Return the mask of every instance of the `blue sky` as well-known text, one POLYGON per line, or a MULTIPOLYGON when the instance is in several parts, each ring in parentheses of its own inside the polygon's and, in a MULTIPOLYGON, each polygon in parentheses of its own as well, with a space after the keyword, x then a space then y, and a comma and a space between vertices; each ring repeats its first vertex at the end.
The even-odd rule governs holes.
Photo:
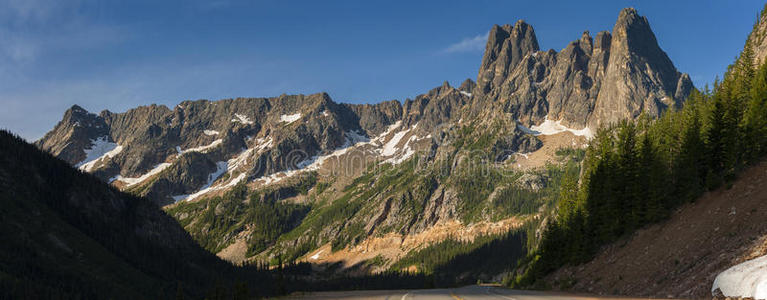
POLYGON ((158 103, 172 106, 187 99, 276 96, 282 94, 327 92, 338 102, 366 103, 411 98, 447 81, 456 86, 466 78, 475 79, 480 62, 486 34, 492 25, 510 23, 522 18, 533 26, 542 49, 560 50, 585 31, 611 30, 621 8, 632 6, 648 18, 661 46, 669 55, 679 70, 690 74, 697 86, 713 81, 737 55, 764 2, 757 1, 454 1, 114 1, 0 0, 0 128, 7 128, 30 140, 37 139, 54 126, 68 107, 76 103, 95 113, 105 109, 118 112, 140 105, 158 103))

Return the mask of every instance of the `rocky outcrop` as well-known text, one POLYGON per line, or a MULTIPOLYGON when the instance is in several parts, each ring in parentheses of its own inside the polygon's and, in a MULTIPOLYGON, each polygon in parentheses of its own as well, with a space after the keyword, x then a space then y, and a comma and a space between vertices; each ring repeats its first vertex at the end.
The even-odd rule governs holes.
POLYGON ((750 47, 753 52, 754 65, 758 66, 764 63, 767 58, 767 4, 760 14, 758 19, 753 28, 746 42, 746 47, 750 47))
POLYGON ((460 116, 461 111, 469 101, 470 97, 467 93, 461 90, 451 87, 449 83, 445 81, 442 86, 432 89, 426 94, 419 95, 413 100, 407 99, 403 106, 403 124, 409 128, 418 124, 419 130, 426 131, 431 131, 444 124, 457 121, 460 116))
POLYGON ((211 178, 210 177, 217 169, 217 164, 204 154, 196 152, 192 152, 180 157, 178 161, 159 174, 155 180, 147 185, 147 190, 142 192, 146 197, 161 205, 165 205, 175 202, 171 195, 187 195, 196 192, 198 188, 207 184, 211 178))
POLYGON ((679 73, 665 53, 660 48, 646 18, 639 16, 632 7, 622 10, 612 32, 601 32, 594 38, 587 32, 559 52, 551 50, 539 51, 535 35, 531 26, 520 20, 514 25, 495 26, 491 29, 486 49, 477 79, 477 94, 487 102, 496 102, 507 112, 527 126, 539 124, 547 119, 561 121, 563 125, 575 128, 596 127, 627 118, 634 118, 643 113, 656 117, 668 107, 680 106, 693 87, 688 75, 679 73))
POLYGON ((597 127, 624 119, 635 118, 644 113, 656 118, 667 108, 681 106, 692 86, 689 76, 683 76, 675 68, 668 56, 660 48, 646 18, 638 15, 632 7, 622 10, 612 32, 612 36, 609 61, 598 97, 592 114, 589 119, 589 125, 597 127))
POLYGON ((363 130, 371 136, 379 134, 384 131, 389 124, 392 124, 402 118, 402 106, 400 102, 396 100, 392 100, 375 104, 340 104, 351 112, 345 115, 357 122, 361 128, 363 130))
POLYGON ((509 75, 522 61, 526 56, 539 50, 538 42, 532 27, 520 19, 514 26, 508 25, 501 26, 495 25, 491 28, 485 52, 477 79, 478 90, 484 94, 492 94, 494 91, 499 92, 502 85, 506 82, 509 75))
POLYGON ((548 183, 549 178, 543 175, 539 174, 526 173, 515 180, 515 184, 519 187, 530 190, 534 191, 538 191, 545 187, 548 183))
POLYGON ((108 141, 113 141, 109 135, 109 129, 103 118, 88 112, 78 105, 74 105, 64 113, 62 120, 49 132, 45 136, 35 143, 36 146, 73 165, 77 164, 87 157, 84 150, 92 147, 93 141, 102 138, 108 141))

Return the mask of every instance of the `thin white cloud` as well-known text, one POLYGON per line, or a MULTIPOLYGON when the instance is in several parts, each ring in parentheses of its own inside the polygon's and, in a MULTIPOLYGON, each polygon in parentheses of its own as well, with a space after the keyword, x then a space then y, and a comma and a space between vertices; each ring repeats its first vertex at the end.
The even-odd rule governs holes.
POLYGON ((488 34, 484 33, 473 37, 465 38, 458 42, 450 45, 443 50, 444 53, 457 53, 476 52, 480 52, 484 50, 487 39, 488 34))
POLYGON ((83 3, 77 0, 69 1, 41 0, 0 0, 0 63, 7 68, 9 64, 34 62, 40 56, 63 50, 79 50, 90 49, 124 41, 129 38, 130 32, 122 28, 92 22, 79 11, 83 3))
POLYGON ((227 0, 209 0, 207 1, 201 1, 197 3, 199 8, 204 11, 210 10, 214 10, 226 8, 232 5, 231 1, 227 0))
POLYGON ((65 6, 77 4, 78 1, 70 1, 67 4, 66 1, 46 0, 0 0, 0 15, 3 19, 3 23, 41 23, 47 21, 51 16, 53 12, 61 9, 65 6))

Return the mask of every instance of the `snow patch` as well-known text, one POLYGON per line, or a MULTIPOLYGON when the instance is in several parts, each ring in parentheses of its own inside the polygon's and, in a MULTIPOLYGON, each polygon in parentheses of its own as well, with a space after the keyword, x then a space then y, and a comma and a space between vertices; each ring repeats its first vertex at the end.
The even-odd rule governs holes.
POLYGON ((406 160, 412 156, 416 152, 410 147, 410 143, 418 140, 418 136, 412 135, 407 141, 403 147, 403 152, 398 158, 392 157, 382 162, 385 163, 391 163, 395 165, 405 161, 406 160))
POLYGON ((400 142, 403 137, 411 130, 409 129, 405 130, 403 130, 398 132, 384 145, 382 150, 381 153, 383 156, 390 156, 395 154, 399 149, 397 146, 400 142))
POLYGON ((326 117, 330 116, 330 112, 329 114, 328 110, 323 110, 322 113, 322 115, 326 117))
POLYGON ((371 141, 371 143, 374 143, 378 145, 376 146, 381 146, 382 141, 392 132, 396 129, 400 127, 402 123, 402 121, 398 121, 388 127, 386 131, 382 133, 371 141))
POLYGON ((190 196, 190 194, 186 194, 182 195, 174 195, 170 197, 176 202, 183 200, 190 196))
POLYGON ((757 299, 767 299, 767 255, 733 266, 721 273, 715 278, 711 291, 712 293, 718 289, 727 297, 751 297, 757 299))
POLYGON ((582 129, 575 129, 569 128, 561 124, 561 120, 557 121, 549 120, 547 117, 544 122, 539 125, 535 125, 529 128, 523 126, 519 124, 516 126, 525 133, 536 135, 553 135, 568 131, 577 136, 583 136, 589 139, 593 138, 593 133, 589 127, 585 127, 582 129))
POLYGON ((302 113, 295 113, 297 114, 286 115, 282 114, 280 118, 281 122, 285 122, 290 123, 294 122, 300 119, 302 115, 300 114, 302 113))
POLYGON ((315 260, 319 259, 319 256, 324 250, 325 249, 321 250, 316 253, 310 257, 310 259, 315 260))
POLYGON ((235 122, 237 122, 245 124, 254 124, 247 116, 239 114, 234 114, 235 118, 234 118, 230 121, 235 122))
POLYGON ((74 166, 82 170, 88 172, 90 172, 96 164, 103 159, 107 158, 111 158, 118 154, 122 151, 123 147, 115 143, 109 141, 109 136, 103 136, 91 141, 91 145, 89 149, 84 149, 87 158, 74 166))
POLYGON ((210 144, 206 145, 183 150, 178 146, 177 145, 176 149, 179 154, 182 154, 190 152, 196 152, 207 153, 210 149, 214 148, 219 145, 223 142, 223 139, 217 139, 210 144))
POLYGON ((352 145, 359 143, 366 143, 370 142, 370 138, 359 133, 359 132, 355 130, 353 131, 349 131, 345 133, 346 136, 350 141, 352 145))
POLYGON ((272 137, 265 138, 267 139, 261 138, 256 140, 256 146, 248 149, 244 149, 235 157, 229 160, 228 161, 228 171, 230 174, 232 173, 241 166, 248 164, 248 159, 255 153, 257 154, 262 152, 266 149, 272 146, 273 142, 272 137))
POLYGON ((175 201, 185 200, 190 201, 200 196, 210 192, 229 188, 239 183, 247 178, 247 172, 240 172, 237 177, 231 179, 228 183, 212 186, 213 182, 225 173, 234 174, 239 167, 247 164, 249 158, 255 153, 260 153, 267 149, 273 145, 273 139, 270 137, 256 139, 256 147, 245 149, 235 157, 225 162, 218 162, 216 171, 209 175, 208 182, 205 186, 195 193, 188 195, 182 195, 172 196, 175 201))
POLYGON ((129 187, 142 182, 154 175, 159 173, 171 165, 171 163, 160 163, 152 169, 146 173, 139 177, 133 178, 129 178, 118 175, 112 178, 111 181, 118 180, 127 184, 127 187, 129 187))
POLYGON ((296 164, 297 169, 293 170, 287 170, 274 173, 273 174, 255 179, 255 181, 261 181, 265 185, 273 184, 290 177, 301 172, 318 170, 324 162, 331 158, 340 156, 346 153, 350 150, 358 146, 371 144, 371 140, 365 136, 356 131, 350 131, 345 133, 345 141, 343 145, 326 155, 316 155, 309 158, 296 164))
POLYGON ((211 130, 206 130, 208 129, 204 130, 204 134, 211 136, 216 135, 220 134, 219 133, 219 131, 211 130))
POLYGON ((473 94, 465 91, 460 91, 460 93, 466 96, 471 97, 472 95, 473 94))
POLYGON ((181 200, 199 196, 200 191, 209 189, 213 182, 217 179, 228 170, 228 162, 220 161, 216 163, 216 169, 213 173, 209 174, 207 183, 197 192, 193 194, 189 195, 183 195, 171 196, 176 202, 181 200))
MULTIPOLYGON (((228 183, 211 187, 207 187, 202 189, 197 192, 190 195, 184 198, 186 201, 190 201, 200 196, 213 191, 225 189, 232 187, 236 185, 243 180, 247 178, 247 174, 243 172, 233 179, 228 182, 228 183)), ((184 195, 179 195, 180 197, 184 195)))
POLYGON ((299 172, 299 170, 286 170, 288 171, 283 171, 271 174, 272 175, 262 177, 256 180, 262 180, 264 185, 267 185, 279 182, 284 179, 287 178, 291 177, 299 172))

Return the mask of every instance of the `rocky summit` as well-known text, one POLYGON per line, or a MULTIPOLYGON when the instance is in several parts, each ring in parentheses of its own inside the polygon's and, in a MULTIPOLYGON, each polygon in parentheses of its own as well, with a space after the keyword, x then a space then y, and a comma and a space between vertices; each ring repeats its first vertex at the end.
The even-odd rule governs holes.
MULTIPOLYGON (((533 27, 523 21, 491 28, 476 82, 468 79, 456 88, 446 82, 413 99, 372 104, 338 104, 326 93, 259 98, 185 101, 172 108, 160 105, 141 106, 121 113, 104 111, 96 115, 74 105, 52 131, 35 143, 38 147, 121 189, 153 200, 165 207, 207 249, 233 261, 282 257, 330 262, 356 255, 361 259, 384 258, 381 268, 391 266, 402 254, 450 235, 434 233, 435 226, 463 232, 473 225, 506 230, 519 225, 519 219, 531 218, 547 201, 507 203, 497 199, 525 194, 544 199, 554 191, 546 184, 578 159, 556 151, 562 147, 579 148, 600 126, 644 115, 657 118, 666 109, 681 107, 693 88, 689 75, 680 73, 659 45, 647 19, 629 7, 621 11, 611 32, 603 31, 592 37, 588 31, 559 51, 541 51, 533 27), (255 203, 270 203, 270 199, 291 207, 278 210, 282 227, 263 231, 253 213, 255 203), (396 251, 385 247, 384 237, 396 240, 402 245, 396 251), (481 152, 484 158, 474 165, 475 154, 481 152), (245 198, 237 189, 256 193, 245 198), (484 166, 483 173, 469 167, 484 166), (330 253, 345 253, 333 258, 330 253)), ((471 230, 468 236, 490 233, 494 230, 471 230)))
POLYGON ((528 127, 548 120, 559 121, 566 126, 577 128, 589 127, 594 128, 628 118, 635 118, 644 113, 655 118, 668 107, 679 107, 693 88, 689 75, 678 72, 671 61, 659 46, 647 19, 637 14, 635 9, 627 8, 621 11, 612 32, 603 31, 592 37, 588 31, 558 52, 552 50, 540 51, 533 27, 521 20, 514 25, 494 26, 491 30, 477 80, 477 96, 497 103, 528 127))

